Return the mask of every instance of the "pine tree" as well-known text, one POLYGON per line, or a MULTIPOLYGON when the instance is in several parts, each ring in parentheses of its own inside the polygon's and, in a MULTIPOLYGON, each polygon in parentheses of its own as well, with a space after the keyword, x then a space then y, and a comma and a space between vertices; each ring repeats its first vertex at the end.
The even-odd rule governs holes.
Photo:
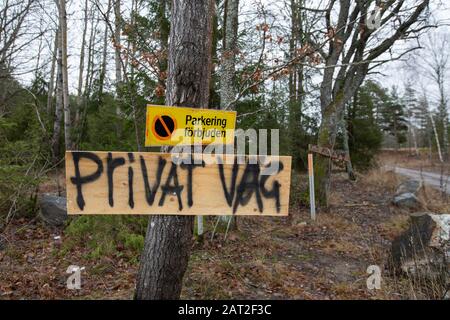
MULTIPOLYGON (((375 155, 381 146, 382 138, 382 133, 376 118, 376 114, 378 106, 384 97, 384 91, 379 85, 371 81, 367 81, 358 91, 353 100, 353 103, 348 104, 345 117, 347 126, 349 151, 351 156, 352 162, 357 168, 366 169, 371 165, 375 155)), ((345 134, 343 137, 344 148, 345 150, 345 134)))
POLYGON ((381 107, 382 127, 383 130, 395 138, 396 146, 395 144, 396 150, 403 143, 407 142, 407 138, 406 135, 408 128, 406 116, 405 107, 402 102, 398 95, 396 87, 393 87, 392 91, 388 97, 383 103, 381 107))

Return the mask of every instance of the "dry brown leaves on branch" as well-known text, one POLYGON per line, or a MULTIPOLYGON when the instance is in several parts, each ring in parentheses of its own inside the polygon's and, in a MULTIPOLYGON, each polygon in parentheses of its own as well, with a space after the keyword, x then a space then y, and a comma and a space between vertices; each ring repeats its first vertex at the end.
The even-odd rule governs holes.
POLYGON ((160 84, 158 84, 155 89, 155 95, 158 97, 163 97, 165 94, 165 88, 160 84))
POLYGON ((267 32, 269 29, 269 25, 267 23, 264 23, 256 25, 256 30, 258 31, 263 30, 261 31, 267 32))

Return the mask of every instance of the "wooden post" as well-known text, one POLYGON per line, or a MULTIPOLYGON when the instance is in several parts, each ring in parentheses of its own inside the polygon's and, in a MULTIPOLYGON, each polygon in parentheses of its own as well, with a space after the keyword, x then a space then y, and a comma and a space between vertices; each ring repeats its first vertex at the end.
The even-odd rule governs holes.
POLYGON ((197 217, 197 234, 198 236, 202 236, 203 234, 203 216, 199 215, 197 217))
POLYGON ((315 200, 314 187, 314 181, 313 162, 313 154, 309 152, 308 157, 308 165, 309 181, 310 201, 310 208, 311 218, 312 220, 316 220, 315 200))

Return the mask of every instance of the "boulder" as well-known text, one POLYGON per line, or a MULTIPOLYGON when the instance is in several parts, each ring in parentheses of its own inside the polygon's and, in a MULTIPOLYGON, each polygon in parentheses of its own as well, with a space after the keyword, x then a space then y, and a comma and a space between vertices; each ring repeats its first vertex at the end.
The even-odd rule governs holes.
POLYGON ((396 196, 407 193, 411 193, 415 195, 417 195, 418 191, 421 189, 422 185, 421 181, 410 179, 403 182, 397 187, 396 192, 396 196))
POLYGON ((422 208, 422 204, 417 197, 417 193, 418 193, 422 186, 422 182, 412 179, 410 179, 403 182, 397 187, 395 195, 393 199, 393 204, 401 208, 411 209, 414 210, 418 210, 422 208))
POLYGON ((43 221, 50 225, 55 226, 63 226, 67 219, 67 215, 66 198, 50 194, 44 194, 40 197, 39 202, 40 210, 39 214, 43 221))
POLYGON ((415 194, 407 192, 408 193, 402 193, 394 197, 393 202, 397 207, 416 210, 421 208, 422 204, 415 194))
POLYGON ((410 223, 409 228, 392 242, 390 262, 389 260, 390 269, 396 273, 403 273, 428 278, 441 279, 444 285, 448 278, 450 270, 450 214, 444 214, 440 215, 423 211, 422 213, 415 213, 410 216, 410 223))

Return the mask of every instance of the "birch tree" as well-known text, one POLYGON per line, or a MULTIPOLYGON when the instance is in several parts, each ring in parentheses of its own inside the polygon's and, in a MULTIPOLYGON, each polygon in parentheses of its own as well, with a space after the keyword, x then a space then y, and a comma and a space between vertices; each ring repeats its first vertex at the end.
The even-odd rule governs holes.
POLYGON ((447 51, 450 46, 450 38, 445 34, 441 33, 429 34, 424 43, 425 51, 420 55, 417 58, 419 69, 423 72, 427 79, 431 80, 437 92, 437 99, 436 97, 438 116, 438 125, 440 133, 441 148, 443 160, 447 162, 449 154, 448 131, 447 91, 447 79, 450 63, 450 53, 447 51))
POLYGON ((55 80, 56 66, 57 58, 58 40, 59 36, 58 29, 55 31, 53 49, 51 53, 52 56, 51 61, 50 77, 48 86, 47 103, 47 114, 50 116, 53 110, 53 99, 55 80))
POLYGON ((111 0, 108 0, 107 9, 104 17, 105 21, 103 41, 102 58, 100 74, 99 81, 99 89, 98 93, 99 103, 102 101, 102 97, 104 88, 104 84, 106 75, 107 60, 108 44, 108 39, 109 23, 111 7, 111 0))
POLYGON ((67 24, 66 1, 64 0, 59 0, 58 7, 59 12, 60 34, 60 49, 61 57, 60 62, 62 85, 62 102, 64 114, 64 128, 65 146, 66 150, 70 150, 72 148, 71 129, 71 115, 69 103, 68 79, 67 44, 67 24))
MULTIPOLYGON (((121 34, 120 36, 121 30, 121 0, 114 0, 114 12, 115 16, 114 25, 114 45, 115 51, 114 49, 115 64, 116 96, 120 96, 122 81, 122 77, 121 54, 121 34)), ((121 105, 117 104, 117 114, 120 114, 120 106, 121 105)))
MULTIPOLYGON (((302 130, 301 126, 302 116, 302 110, 304 98, 304 58, 300 58, 296 63, 292 64, 289 70, 289 77, 288 81, 289 93, 289 136, 291 140, 290 149, 290 153, 294 159, 293 164, 294 168, 298 167, 300 160, 301 147, 302 139, 301 134, 302 130)), ((291 0, 290 3, 291 18, 289 48, 289 56, 292 61, 299 54, 297 53, 305 44, 303 11, 299 8, 303 7, 303 0, 291 0)))
POLYGON ((86 37, 88 25, 88 0, 85 0, 84 7, 83 28, 82 35, 82 39, 80 51, 79 67, 78 74, 77 102, 77 106, 75 120, 75 124, 78 124, 80 120, 80 116, 82 108, 83 101, 82 97, 83 93, 83 77, 84 69, 85 55, 86 37))
POLYGON ((56 165, 60 152, 61 127, 64 107, 63 102, 63 84, 62 69, 62 65, 61 38, 61 33, 59 27, 56 34, 58 43, 56 52, 57 60, 56 85, 56 95, 55 112, 53 126, 52 144, 53 164, 54 162, 56 165))
POLYGON ((225 0, 224 21, 224 31, 221 73, 220 86, 220 91, 221 109, 229 108, 229 109, 234 110, 235 90, 234 84, 235 70, 235 60, 238 47, 237 46, 238 20, 239 0, 225 0))
MULTIPOLYGON (((345 116, 347 112, 346 110, 346 106, 344 104, 344 109, 342 113, 341 120, 341 126, 343 141, 343 148, 349 160, 345 162, 346 169, 348 176, 350 180, 356 180, 356 177, 353 168, 350 155, 349 141, 347 125, 347 121, 345 116)), ((357 105, 357 94, 355 94, 354 101, 353 100, 354 105, 357 105)))
MULTIPOLYGON (((235 99, 236 93, 234 81, 235 79, 235 63, 238 46, 237 40, 238 40, 238 23, 239 0, 225 0, 224 17, 224 23, 223 30, 224 28, 223 42, 222 59, 220 83, 220 109, 227 109, 235 110, 235 99)), ((236 226, 236 217, 228 216, 221 216, 220 220, 230 225, 234 219, 233 225, 236 226)))

